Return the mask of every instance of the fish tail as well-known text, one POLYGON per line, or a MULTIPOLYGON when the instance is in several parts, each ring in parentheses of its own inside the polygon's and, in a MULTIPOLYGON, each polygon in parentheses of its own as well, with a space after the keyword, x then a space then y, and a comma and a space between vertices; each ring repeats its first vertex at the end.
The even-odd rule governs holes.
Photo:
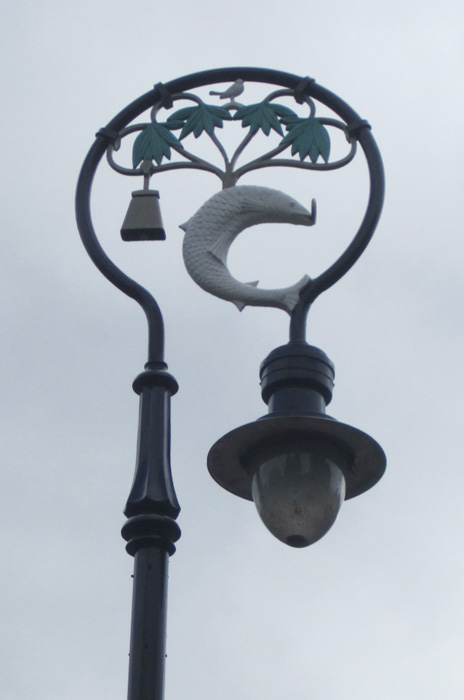
POLYGON ((282 304, 285 309, 288 313, 291 313, 300 299, 300 292, 306 285, 310 281, 310 277, 306 274, 301 280, 294 285, 285 289, 285 294, 282 300, 282 304))

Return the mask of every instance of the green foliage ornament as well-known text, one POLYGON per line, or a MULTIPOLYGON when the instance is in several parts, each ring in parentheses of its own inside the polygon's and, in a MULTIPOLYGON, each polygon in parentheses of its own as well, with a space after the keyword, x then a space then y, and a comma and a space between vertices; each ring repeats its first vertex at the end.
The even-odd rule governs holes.
POLYGON ((316 163, 320 155, 327 164, 330 153, 330 138, 327 130, 315 117, 300 118, 295 115, 287 118, 283 117, 282 121, 286 126, 288 132, 280 144, 292 144, 291 154, 294 155, 298 153, 302 162, 308 155, 312 163, 316 163))
MULTIPOLYGON (((284 105, 273 101, 276 97, 291 96, 291 91, 278 91, 272 93, 260 102, 247 105, 232 101, 223 107, 204 103, 201 98, 190 93, 175 95, 175 99, 188 99, 191 105, 171 112, 164 122, 156 122, 160 104, 152 112, 152 123, 131 126, 122 136, 141 130, 135 139, 132 151, 132 172, 114 162, 111 151, 109 160, 113 168, 124 174, 140 174, 140 163, 151 163, 150 175, 159 168, 163 171, 189 167, 209 171, 221 179, 224 187, 233 187, 243 175, 254 170, 275 165, 289 166, 290 151, 296 167, 316 170, 321 169, 326 170, 342 167, 352 160, 356 152, 356 139, 350 141, 350 151, 340 159, 330 162, 331 144, 328 126, 344 130, 346 125, 342 122, 329 118, 315 116, 316 107, 311 97, 304 100, 310 113, 304 116, 284 105), (204 134, 209 136, 219 151, 224 163, 224 169, 201 158, 184 146, 184 139, 192 134, 197 139, 204 134), (226 121, 237 121, 247 132, 231 154, 217 138, 216 130, 223 128, 226 121), (268 138, 274 133, 270 150, 259 157, 255 157, 243 164, 243 153, 250 143, 260 132, 268 138), (171 159, 172 150, 176 151, 183 159, 170 163, 163 162, 171 159), (240 166, 236 168, 239 157, 242 159, 240 166), (287 156, 279 157, 286 150, 287 156)), ((226 94, 212 91, 221 98, 226 94)))
POLYGON ((284 106, 264 101, 259 103, 239 108, 233 118, 242 121, 242 127, 250 126, 250 134, 255 134, 261 129, 267 137, 272 129, 282 136, 283 132, 279 118, 284 122, 286 118, 297 118, 297 115, 290 109, 284 106))
POLYGON ((232 119, 230 113, 224 108, 201 103, 201 104, 191 107, 184 108, 177 111, 169 117, 166 123, 167 128, 174 129, 183 128, 179 137, 181 141, 192 132, 196 139, 205 131, 211 136, 216 128, 223 128, 223 121, 232 119))
POLYGON ((132 153, 133 159, 133 167, 136 168, 144 160, 155 160, 159 166, 164 156, 169 160, 171 159, 171 146, 183 148, 179 140, 171 132, 166 126, 156 123, 152 123, 141 132, 135 140, 132 153))

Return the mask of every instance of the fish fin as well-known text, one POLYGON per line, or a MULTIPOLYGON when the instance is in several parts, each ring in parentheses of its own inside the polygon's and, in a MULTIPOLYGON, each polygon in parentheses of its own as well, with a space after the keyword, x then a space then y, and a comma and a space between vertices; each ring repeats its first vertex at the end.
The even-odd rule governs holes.
POLYGON ((230 245, 224 237, 220 237, 212 246, 208 251, 212 256, 224 263, 227 258, 227 255, 230 245))
MULTIPOLYGON (((244 309, 246 305, 247 304, 242 301, 238 300, 231 300, 233 304, 237 307, 240 312, 244 309)), ((255 281, 251 282, 245 284, 248 286, 257 287, 259 283, 259 281, 255 281)))
POLYGON ((190 221, 190 219, 184 223, 180 225, 179 224, 179 228, 183 230, 185 232, 187 232, 188 225, 190 221))
POLYGON ((224 267, 227 269, 226 266, 221 258, 216 255, 215 253, 208 249, 207 254, 212 257, 224 267))

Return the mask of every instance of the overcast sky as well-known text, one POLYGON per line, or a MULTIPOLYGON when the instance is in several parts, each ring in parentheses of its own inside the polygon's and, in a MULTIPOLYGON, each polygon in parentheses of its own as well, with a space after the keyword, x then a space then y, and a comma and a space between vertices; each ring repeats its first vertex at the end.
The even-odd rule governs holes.
MULTIPOLYGON (((387 196, 383 217, 370 247, 352 271, 316 303, 310 315, 307 341, 322 348, 336 364, 336 388, 329 414, 370 434, 382 444, 389 460, 386 476, 372 491, 345 504, 333 529, 318 544, 300 551, 282 545, 263 527, 252 504, 232 496, 213 483, 206 470, 206 453, 217 438, 265 413, 258 385, 258 365, 271 350, 287 341, 287 316, 281 310, 249 308, 242 312, 198 289, 183 268, 179 227, 220 185, 212 177, 196 173, 160 176, 161 203, 168 240, 163 244, 123 244, 118 233, 135 181, 112 173, 104 162, 95 184, 95 223, 114 259, 155 293, 167 320, 167 364, 181 386, 173 401, 172 462, 183 534, 170 566, 166 700, 414 700, 458 700, 464 696, 464 635, 462 538, 464 349, 462 213, 464 10, 459 0, 372 3, 365 0, 218 2, 157 1, 4 2, 1 11, 2 120, 1 389, 1 648, 0 697, 10 700, 113 700, 126 697, 132 564, 119 533, 135 460, 138 401, 130 386, 147 358, 144 314, 100 275, 84 252, 75 226, 73 202, 77 173, 97 131, 124 106, 156 84, 199 70, 234 65, 260 66, 311 76, 344 99, 370 123, 386 164, 387 196)), ((231 267, 238 277, 277 287, 322 270, 350 238, 365 205, 366 181, 361 158, 346 176, 309 172, 305 190, 280 168, 248 180, 292 192, 294 185, 302 205, 318 198, 318 226, 288 231, 290 245, 282 240, 286 228, 249 232, 231 250, 231 267)))

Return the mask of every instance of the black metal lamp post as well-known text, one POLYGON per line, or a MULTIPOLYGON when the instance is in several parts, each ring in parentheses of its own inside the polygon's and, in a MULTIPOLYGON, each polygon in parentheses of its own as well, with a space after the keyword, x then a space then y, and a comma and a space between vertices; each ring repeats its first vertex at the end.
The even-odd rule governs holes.
MULTIPOLYGON (((263 521, 277 538, 294 547, 304 547, 320 539, 333 524, 343 500, 359 495, 379 481, 387 464, 382 449, 371 437, 324 414, 332 397, 334 366, 323 352, 305 342, 306 315, 315 299, 344 275, 362 254, 375 230, 383 205, 384 185, 382 162, 369 126, 344 101, 309 78, 271 70, 239 67, 207 71, 160 84, 125 108, 99 131, 83 165, 77 186, 76 204, 77 220, 82 241, 95 265, 114 285, 141 305, 148 321, 148 360, 132 386, 141 399, 136 472, 125 510, 128 519, 121 532, 134 559, 134 579, 128 700, 162 700, 164 683, 167 569, 181 531, 175 522, 180 510, 173 486, 170 463, 170 398, 178 389, 175 379, 168 373, 164 357, 164 326, 159 306, 149 292, 114 265, 97 241, 90 213, 90 192, 96 170, 105 153, 111 166, 123 174, 143 176, 143 189, 135 191, 121 233, 123 240, 163 240, 165 235, 159 212, 159 191, 149 189, 150 178, 158 172, 183 168, 206 170, 221 178, 224 189, 234 188, 243 175, 259 168, 277 166, 327 170, 350 163, 359 144, 366 158, 370 180, 369 198, 363 220, 350 245, 331 267, 314 279, 306 278, 290 308, 287 302, 255 302, 249 289, 246 304, 280 306, 290 313, 290 342, 270 353, 261 366, 262 395, 270 410, 267 416, 232 431, 215 443, 208 456, 208 470, 219 484, 239 497, 254 500, 263 521), (282 125, 288 132, 276 147, 262 157, 239 167, 237 161, 259 129, 268 136, 271 130, 283 136, 282 125), (191 153, 182 143, 190 133, 197 137, 204 133, 214 142, 224 160, 223 170, 191 153), (215 128, 232 119, 242 122, 249 132, 230 159, 216 137, 215 128), (275 90, 259 104, 245 106, 237 101, 246 83, 271 84, 275 90), (343 131, 349 146, 348 156, 330 163, 327 126, 343 131), (230 101, 222 107, 207 105, 190 90, 233 81, 228 91, 210 92, 230 101), (134 144, 132 169, 115 164, 114 157, 123 137, 141 131, 134 144), (309 109, 309 116, 302 116, 274 100, 284 98, 309 109), (329 108, 342 120, 315 116, 315 100, 329 108), (151 108, 151 123, 133 125, 132 121, 151 108), (190 100, 195 105, 170 113, 176 100, 190 100), (156 118, 163 109, 169 115, 164 123, 156 118), (293 158, 278 156, 291 147, 293 158), (181 160, 170 163, 171 149, 181 160), (180 129, 179 139, 172 133, 180 129)), ((315 206, 310 214, 306 223, 315 223, 315 206)))

